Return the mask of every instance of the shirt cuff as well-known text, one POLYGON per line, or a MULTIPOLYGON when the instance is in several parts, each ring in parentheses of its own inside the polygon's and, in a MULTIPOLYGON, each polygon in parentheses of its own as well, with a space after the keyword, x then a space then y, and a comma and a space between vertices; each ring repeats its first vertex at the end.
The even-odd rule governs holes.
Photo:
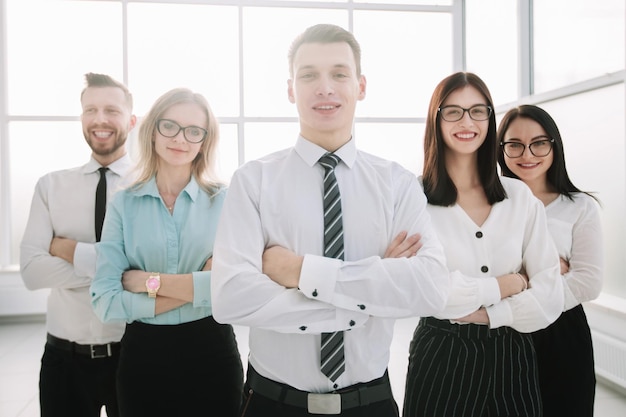
MULTIPOLYGON (((195 271, 197 272, 192 272, 192 276, 194 289, 193 307, 210 308, 211 306, 211 271, 195 271)), ((212 312, 209 313, 212 315, 212 312)))
POLYGON ((513 322, 513 316, 512 311, 510 305, 506 299, 498 303, 488 307, 486 309, 487 314, 489 318, 489 326, 493 329, 505 326, 510 326, 513 322))
POLYGON ((501 301, 501 294, 499 286, 497 279, 494 277, 492 278, 482 279, 478 280, 479 291, 481 303, 485 307, 497 304, 501 301))
POLYGON ((95 276, 96 268, 96 253, 95 244, 89 243, 77 242, 74 254, 74 272, 76 276, 92 278, 95 276))
POLYGON ((320 301, 330 303, 334 295, 338 273, 342 260, 314 255, 305 255, 300 273, 299 288, 306 297, 320 301))

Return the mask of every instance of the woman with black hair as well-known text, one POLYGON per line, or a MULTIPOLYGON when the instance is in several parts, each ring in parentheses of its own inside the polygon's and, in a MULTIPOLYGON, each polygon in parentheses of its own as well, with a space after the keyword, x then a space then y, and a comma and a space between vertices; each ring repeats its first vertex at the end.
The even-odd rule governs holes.
POLYGON ((529 186, 534 195, 542 201, 545 206, 550 232, 559 252, 565 301, 562 313, 554 324, 532 334, 537 354, 540 386, 545 417, 568 415, 593 416, 596 383, 592 341, 589 326, 581 303, 595 299, 601 291, 604 265, 602 231, 597 199, 589 193, 582 191, 573 184, 566 169, 562 138, 556 123, 546 111, 534 105, 522 105, 508 111, 502 119, 498 132, 499 151, 498 160, 503 176, 521 179, 529 186))
POLYGON ((541 402, 538 384, 536 358, 530 333, 546 327, 560 315, 563 303, 563 289, 559 274, 558 253, 550 237, 543 206, 522 182, 498 175, 496 125, 491 96, 484 82, 476 74, 460 72, 450 75, 438 84, 431 99, 425 126, 423 187, 428 200, 428 212, 444 249, 452 286, 445 309, 433 317, 422 317, 411 342, 403 412, 404 417, 493 416, 541 416, 541 402))

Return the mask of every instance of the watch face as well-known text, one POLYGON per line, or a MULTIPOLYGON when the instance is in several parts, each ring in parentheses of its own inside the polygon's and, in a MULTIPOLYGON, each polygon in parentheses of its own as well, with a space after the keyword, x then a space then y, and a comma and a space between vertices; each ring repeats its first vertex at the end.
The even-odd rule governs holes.
POLYGON ((154 278, 149 278, 147 281, 147 286, 150 290, 154 290, 158 288, 160 283, 158 279, 154 278))

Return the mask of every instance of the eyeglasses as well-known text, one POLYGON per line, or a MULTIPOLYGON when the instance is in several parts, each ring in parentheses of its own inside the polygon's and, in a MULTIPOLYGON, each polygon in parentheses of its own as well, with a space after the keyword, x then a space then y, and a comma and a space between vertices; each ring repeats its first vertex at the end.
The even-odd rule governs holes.
POLYGON ((466 112, 467 112, 472 120, 479 121, 483 121, 488 120, 492 112, 492 108, 487 105, 476 105, 469 108, 464 108, 454 105, 451 105, 438 108, 438 112, 440 113, 443 120, 450 122, 455 122, 461 120, 466 112))
POLYGON ((168 138, 172 138, 178 135, 178 134, 182 129, 185 140, 191 143, 198 143, 203 141, 208 133, 206 129, 195 126, 191 126, 183 127, 174 121, 167 119, 158 119, 156 125, 157 129, 161 135, 168 138))
POLYGON ((527 146, 534 157, 545 157, 551 152, 553 145, 555 139, 545 137, 545 139, 537 140, 527 145, 520 142, 501 142, 500 144, 503 148, 505 154, 510 158, 518 158, 522 156, 527 146))

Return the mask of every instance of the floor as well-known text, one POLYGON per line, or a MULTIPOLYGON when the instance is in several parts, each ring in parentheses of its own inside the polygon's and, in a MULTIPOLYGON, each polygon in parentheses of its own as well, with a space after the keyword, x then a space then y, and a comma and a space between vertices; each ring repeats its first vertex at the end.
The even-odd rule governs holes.
MULTIPOLYGON (((43 348, 45 336, 45 324, 41 321, 14 321, 2 320, 0 324, 0 417, 39 417, 38 390, 38 381, 39 363, 43 348)), ((392 347, 392 360, 389 366, 389 372, 395 397, 400 405, 404 396, 404 376, 407 364, 407 349, 417 319, 404 319, 397 322, 392 347)), ((599 417, 622 417, 626 415, 626 394, 599 383, 597 387, 595 415, 599 417)), ((247 328, 236 328, 239 345, 244 361, 247 356, 247 328)))

